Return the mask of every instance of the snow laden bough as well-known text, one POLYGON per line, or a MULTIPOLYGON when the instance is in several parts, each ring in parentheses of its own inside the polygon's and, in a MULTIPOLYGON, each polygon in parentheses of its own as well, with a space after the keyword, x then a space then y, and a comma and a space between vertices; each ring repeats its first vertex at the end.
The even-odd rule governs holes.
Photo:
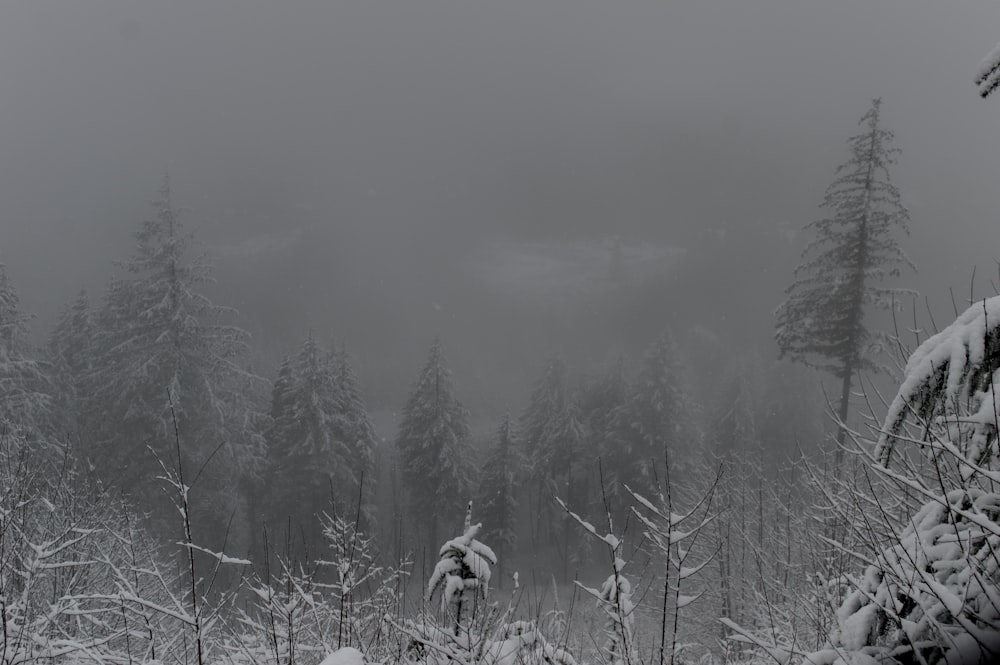
POLYGON ((901 385, 890 407, 870 461, 873 471, 923 500, 899 533, 875 555, 837 611, 837 626, 824 649, 809 655, 801 662, 816 665, 839 663, 995 663, 1000 656, 1000 508, 996 387, 1000 371, 1000 296, 970 306, 951 326, 925 341, 909 358, 901 385))
POLYGON ((456 633, 460 632, 463 602, 467 595, 484 599, 488 596, 488 587, 491 576, 491 566, 496 565, 497 559, 493 550, 475 538, 483 526, 479 523, 471 525, 471 501, 467 509, 464 532, 462 536, 447 541, 440 549, 438 562, 428 583, 427 598, 431 599, 440 592, 442 612, 452 612, 455 621, 456 633))
POLYGON ((961 477, 957 482, 995 485, 1000 479, 1000 459, 997 448, 998 416, 996 385, 1000 377, 1000 295, 980 302, 970 307, 945 329, 927 340, 912 353, 907 363, 901 385, 889 408, 875 451, 875 458, 881 466, 888 468, 899 443, 916 443, 932 453, 945 453, 958 463, 961 477))
POLYGON ((826 648, 810 655, 802 662, 817 665, 837 663, 859 664, 874 662, 905 663, 994 663, 1000 655, 1000 576, 998 572, 1000 540, 1000 496, 974 489, 949 491, 942 502, 927 502, 900 535, 897 543, 880 553, 845 599, 837 613, 837 626, 826 648))
POLYGON ((481 528, 480 524, 471 524, 471 501, 467 508, 463 535, 446 542, 440 550, 440 558, 429 581, 426 596, 429 601, 440 593, 441 613, 448 623, 441 624, 431 616, 425 616, 416 621, 406 621, 403 626, 389 620, 409 641, 404 657, 405 662, 426 665, 520 665, 526 663, 546 663, 552 665, 578 665, 573 656, 564 648, 547 640, 533 621, 513 620, 515 609, 512 601, 505 610, 486 602, 492 566, 497 565, 497 558, 492 549, 475 539, 481 528))

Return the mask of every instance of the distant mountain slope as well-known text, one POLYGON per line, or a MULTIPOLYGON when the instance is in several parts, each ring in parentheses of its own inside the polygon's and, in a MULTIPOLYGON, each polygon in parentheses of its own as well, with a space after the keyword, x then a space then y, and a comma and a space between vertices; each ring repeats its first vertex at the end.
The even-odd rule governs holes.
POLYGON ((670 270, 683 255, 685 250, 649 244, 624 245, 610 239, 600 240, 579 240, 568 243, 528 243, 494 242, 486 244, 471 255, 465 263, 465 270, 470 277, 478 279, 486 286, 503 293, 528 297, 571 295, 579 295, 606 291, 623 281, 639 283, 670 270))

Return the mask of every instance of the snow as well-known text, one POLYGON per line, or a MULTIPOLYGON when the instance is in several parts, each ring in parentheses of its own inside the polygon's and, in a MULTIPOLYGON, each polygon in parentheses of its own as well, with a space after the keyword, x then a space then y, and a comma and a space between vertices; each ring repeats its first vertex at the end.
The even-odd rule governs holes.
POLYGON ((481 528, 481 524, 475 524, 468 527, 462 536, 447 541, 440 549, 440 558, 435 567, 427 586, 428 599, 440 588, 442 592, 441 601, 443 609, 457 602, 465 591, 477 590, 483 597, 487 596, 491 573, 490 566, 496 564, 497 558, 493 550, 474 538, 481 528))
MULTIPOLYGON (((995 599, 1000 565, 994 554, 1000 546, 1000 495, 971 488, 953 490, 938 499, 929 501, 914 514, 895 542, 880 553, 842 603, 836 614, 837 624, 828 647, 846 651, 855 663, 859 654, 874 657, 900 643, 947 645, 944 655, 945 662, 956 661, 962 656, 962 642, 974 636, 1000 634, 1000 608, 995 599)), ((809 662, 825 662, 818 653, 809 657, 809 662)))
POLYGON ((183 547, 187 547, 204 553, 214 558, 223 564, 246 565, 252 565, 250 560, 232 557, 231 557, 223 553, 215 552, 203 547, 191 543, 177 542, 176 545, 183 547))
POLYGON ((876 450, 876 457, 883 465, 887 464, 902 423, 914 411, 919 413, 928 400, 936 398, 943 404, 964 397, 973 397, 981 408, 974 409, 974 417, 992 423, 996 421, 989 417, 994 395, 992 390, 975 392, 978 388, 968 385, 970 377, 988 363, 986 341, 1000 326, 1000 295, 972 305, 949 326, 924 342, 912 353, 905 367, 903 381, 887 413, 876 450))
POLYGON ((976 77, 976 84, 979 86, 980 94, 984 96, 993 90, 1000 82, 1000 44, 997 44, 993 49, 981 62, 976 77))
POLYGON ((364 657, 362 653, 353 647, 344 647, 329 655, 319 665, 365 665, 364 657))

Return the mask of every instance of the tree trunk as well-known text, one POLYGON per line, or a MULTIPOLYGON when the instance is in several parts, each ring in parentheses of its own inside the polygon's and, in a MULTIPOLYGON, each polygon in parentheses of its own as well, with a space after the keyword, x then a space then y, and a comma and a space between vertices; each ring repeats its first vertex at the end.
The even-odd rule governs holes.
POLYGON ((837 443, 835 452, 834 465, 834 475, 835 479, 841 478, 842 468, 843 449, 846 438, 846 426, 849 413, 850 398, 853 370, 852 366, 849 363, 845 370, 842 378, 842 382, 840 402, 838 410, 838 428, 836 440, 837 443))

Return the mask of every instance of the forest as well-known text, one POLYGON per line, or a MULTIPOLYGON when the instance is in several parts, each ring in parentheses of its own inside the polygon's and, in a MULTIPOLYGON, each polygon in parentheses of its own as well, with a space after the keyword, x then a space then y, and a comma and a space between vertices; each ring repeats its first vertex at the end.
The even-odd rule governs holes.
MULTIPOLYGON (((957 206, 950 228, 930 216, 942 191, 911 110, 886 94, 823 110, 822 150, 797 163, 802 148, 766 132, 750 138, 739 115, 704 122, 671 115, 683 138, 649 147, 638 115, 614 115, 630 130, 600 132, 570 113, 583 87, 547 96, 531 86, 579 71, 548 51, 550 37, 576 55, 593 54, 551 17, 514 3, 487 16, 511 20, 502 30, 444 10, 411 16, 410 27, 479 53, 462 35, 519 35, 525 58, 471 75, 406 30, 379 43, 389 50, 419 43, 410 74, 443 88, 413 92, 381 62, 338 64, 336 81, 360 80, 326 97, 297 76, 315 61, 267 50, 265 34, 326 49, 334 15, 373 36, 408 9, 266 9, 175 16, 122 8, 75 14, 81 34, 39 9, 0 10, 0 54, 34 53, 9 70, 11 123, 0 120, 0 199, 7 200, 0 240, 0 664, 426 665, 834 665, 990 663, 1000 660, 1000 266, 995 256, 996 224, 983 224, 977 205, 957 206), (225 119, 196 137, 156 174, 136 165, 124 128, 107 154, 94 150, 53 110, 32 118, 51 80, 56 99, 91 100, 67 113, 105 131, 143 115, 114 101, 129 87, 73 88, 73 61, 50 69, 31 34, 60 35, 98 66, 79 81, 140 83, 144 71, 168 87, 149 98, 166 105, 173 86, 217 70, 226 82, 265 80, 281 92, 246 105, 242 93, 195 86, 184 100, 224 99, 225 119), (476 115, 447 96, 455 81, 492 93, 508 73, 523 100, 571 100, 523 111, 557 136, 551 142, 519 133, 533 121, 472 128, 453 123, 476 115), (307 123, 314 102, 344 134, 284 132, 260 110, 281 99, 307 123), (170 22, 191 41, 191 69, 143 68, 170 22), (765 155, 780 143, 789 165, 769 183, 765 155), (231 184, 272 158, 275 178, 231 184), (374 81, 387 82, 387 97, 351 98, 374 81), (33 214, 81 220, 28 229, 33 214), (386 141, 353 147, 347 137, 371 131, 386 141), (373 118, 402 100, 412 103, 400 117, 373 118), (674 174, 666 197, 657 193, 663 169, 674 174), (77 170, 63 164, 89 155, 98 161, 77 170), (214 140, 246 123, 233 144, 214 140), (517 157, 500 169, 501 145, 517 157), (714 179, 738 180, 716 195, 714 179), (924 161, 909 162, 911 139, 924 161)), ((995 127, 1000 50, 973 46, 963 92, 995 127)), ((589 5, 581 13, 629 30, 644 22, 589 5)), ((997 176, 984 167, 953 188, 982 189, 997 176)), ((666 98, 619 92, 639 107, 668 108, 666 98)), ((674 17, 681 23, 708 18, 693 9, 674 17)), ((651 19, 670 9, 637 2, 651 19)))

